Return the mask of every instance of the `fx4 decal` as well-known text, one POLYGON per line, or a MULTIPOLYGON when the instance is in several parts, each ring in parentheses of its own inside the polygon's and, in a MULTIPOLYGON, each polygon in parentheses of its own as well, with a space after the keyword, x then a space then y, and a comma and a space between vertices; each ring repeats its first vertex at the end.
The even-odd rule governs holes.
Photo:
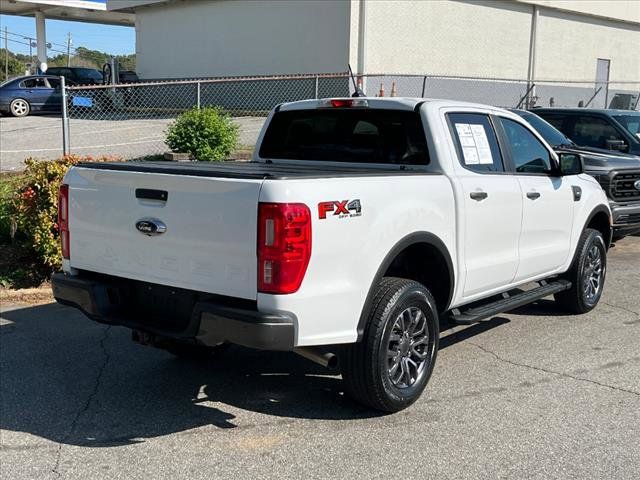
POLYGON ((332 213, 333 216, 337 216, 340 218, 362 216, 361 210, 362 210, 360 199, 356 199, 352 200, 319 202, 318 207, 319 219, 327 219, 327 214, 332 213))

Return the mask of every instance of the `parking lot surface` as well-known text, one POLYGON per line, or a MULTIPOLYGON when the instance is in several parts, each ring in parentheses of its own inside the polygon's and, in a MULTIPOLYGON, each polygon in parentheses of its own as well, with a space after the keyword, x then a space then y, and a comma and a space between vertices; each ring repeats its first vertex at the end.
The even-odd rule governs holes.
MULTIPOLYGON (((164 143, 166 128, 173 119, 124 120, 98 120, 70 119, 70 144, 72 153, 91 156, 110 155, 120 156, 126 159, 138 158, 153 154, 160 154, 169 150, 164 143)), ((0 117, 0 171, 22 170, 24 158, 32 157, 50 159, 62 156, 62 119, 56 116, 35 115, 23 118, 0 117)), ((239 126, 239 144, 243 146, 253 146, 265 119, 261 117, 235 117, 235 121, 239 126)))
POLYGON ((6 479, 61 478, 191 478, 349 478, 386 479, 391 478, 640 479, 640 303, 637 292, 640 281, 640 237, 622 239, 610 252, 607 283, 601 305, 585 316, 568 316, 558 313, 549 299, 473 326, 444 331, 434 377, 422 398, 410 409, 394 415, 380 415, 356 405, 343 396, 340 379, 295 354, 262 352, 232 347, 222 357, 201 363, 178 360, 166 353, 131 343, 128 330, 96 324, 72 309, 54 304, 35 306, 5 306, 0 324, 1 477, 6 479))

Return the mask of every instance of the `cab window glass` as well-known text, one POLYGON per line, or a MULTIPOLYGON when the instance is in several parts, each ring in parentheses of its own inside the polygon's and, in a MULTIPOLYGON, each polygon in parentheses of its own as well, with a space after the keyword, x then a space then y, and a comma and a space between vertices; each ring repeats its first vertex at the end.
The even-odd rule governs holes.
POLYGON ((466 168, 481 173, 500 172, 504 171, 503 161, 495 132, 488 116, 484 114, 466 113, 451 113, 447 116, 455 143, 460 163, 466 168))
POLYGON ((501 118, 501 122, 506 135, 511 152, 516 172, 523 173, 535 173, 542 174, 549 173, 552 167, 551 154, 543 144, 526 128, 518 122, 505 118, 501 118))
POLYGON ((562 132, 566 135, 566 133, 563 129, 566 117, 564 115, 550 114, 541 114, 540 116, 554 127, 562 132))
POLYGON ((324 108, 320 109, 280 111, 276 113, 268 127, 259 152, 262 158, 367 163, 422 165, 429 164, 428 150, 420 116, 415 112, 368 108, 324 108))
POLYGON ((583 145, 601 148, 608 148, 607 141, 619 141, 624 140, 618 131, 608 122, 601 118, 593 116, 581 116, 576 118, 573 128, 573 132, 568 136, 578 145, 583 145))
POLYGON ((631 113, 627 115, 614 115, 615 120, 619 123, 630 133, 640 138, 640 113, 633 114, 631 113))
POLYGON ((44 78, 29 78, 31 79, 27 79, 22 82, 22 87, 25 88, 48 88, 44 78))

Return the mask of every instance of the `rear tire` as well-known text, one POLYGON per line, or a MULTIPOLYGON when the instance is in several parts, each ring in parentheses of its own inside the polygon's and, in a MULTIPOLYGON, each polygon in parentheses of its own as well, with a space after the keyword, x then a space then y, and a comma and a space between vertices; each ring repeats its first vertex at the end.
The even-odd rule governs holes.
POLYGON ((434 298, 424 286, 412 280, 390 277, 382 279, 376 289, 362 340, 346 347, 341 363, 343 380, 347 394, 360 403, 377 410, 388 412, 397 412, 409 406, 418 399, 427 385, 435 364, 439 339, 439 328, 438 315, 434 298))
POLYGON ((606 275, 606 247, 602 234, 598 230, 587 228, 583 232, 578 243, 574 260, 570 269, 563 277, 570 281, 573 285, 570 289, 553 295, 556 301, 564 310, 573 313, 580 314, 588 312, 598 304, 603 291, 606 275))
POLYGON ((30 105, 28 101, 21 98, 16 98, 11 102, 10 107, 10 113, 15 117, 24 117, 30 114, 30 105))

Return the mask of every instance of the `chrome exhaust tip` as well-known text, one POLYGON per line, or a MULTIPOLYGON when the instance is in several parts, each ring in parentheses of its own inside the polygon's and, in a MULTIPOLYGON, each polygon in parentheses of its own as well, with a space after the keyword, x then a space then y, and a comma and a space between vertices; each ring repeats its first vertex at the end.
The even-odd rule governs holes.
POLYGON ((328 353, 323 353, 311 347, 299 347, 293 349, 293 352, 309 360, 326 368, 333 369, 338 368, 338 358, 335 354, 327 352, 328 353))

